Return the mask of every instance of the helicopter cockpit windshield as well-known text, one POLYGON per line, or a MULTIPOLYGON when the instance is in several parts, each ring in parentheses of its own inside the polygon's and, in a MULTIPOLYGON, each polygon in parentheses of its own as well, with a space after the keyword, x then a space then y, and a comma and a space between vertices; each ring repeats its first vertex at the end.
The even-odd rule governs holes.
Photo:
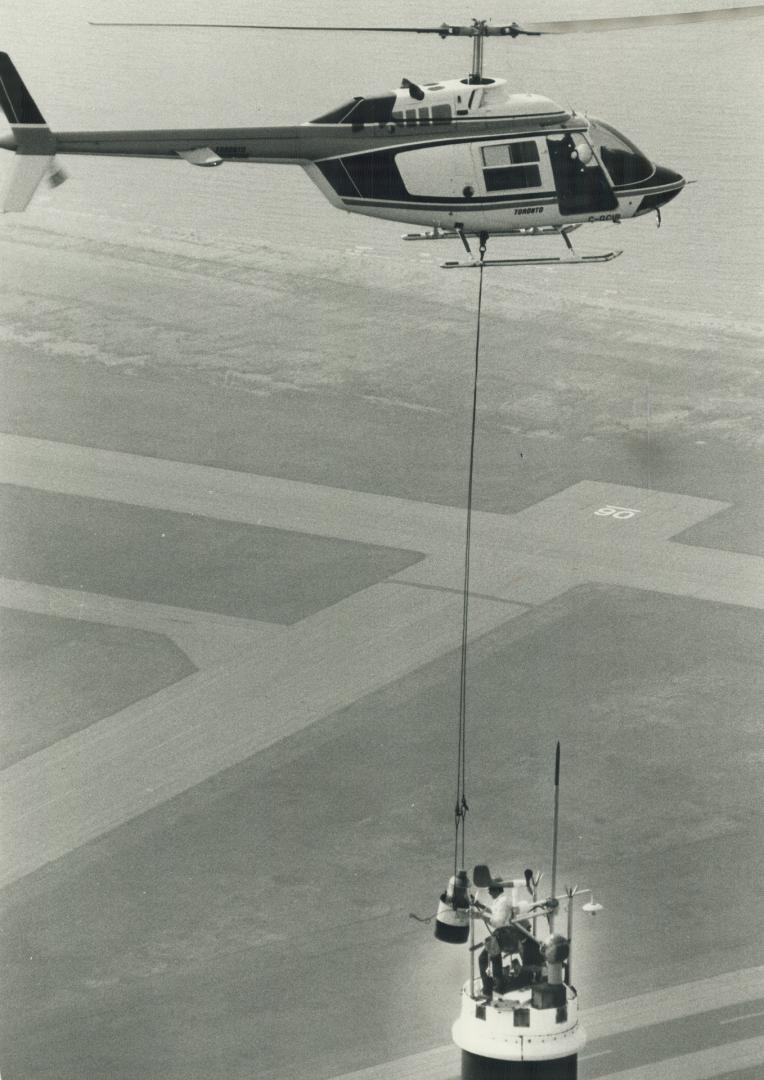
POLYGON ((607 170, 614 185, 618 186, 643 181, 652 176, 655 170, 654 166, 640 150, 624 136, 611 126, 599 120, 592 120, 588 134, 601 162, 607 170))
POLYGON ((387 94, 368 97, 358 96, 310 122, 316 124, 349 124, 354 125, 370 123, 376 124, 385 123, 391 120, 396 98, 394 94, 387 94))

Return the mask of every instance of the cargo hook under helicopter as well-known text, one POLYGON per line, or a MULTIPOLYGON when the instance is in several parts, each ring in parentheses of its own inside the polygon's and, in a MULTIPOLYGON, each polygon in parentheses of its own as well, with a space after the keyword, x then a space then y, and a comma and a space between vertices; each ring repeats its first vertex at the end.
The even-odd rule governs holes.
POLYGON ((490 37, 510 41, 547 35, 630 30, 718 20, 745 19, 764 15, 764 4, 668 14, 500 25, 474 18, 470 25, 349 27, 262 26, 253 24, 130 22, 93 22, 93 26, 130 28, 207 27, 212 29, 344 33, 413 33, 472 39, 472 64, 469 76, 421 85, 407 78, 388 93, 358 96, 304 124, 277 127, 72 131, 52 132, 9 56, 0 52, 0 101, 12 131, 0 141, 0 148, 16 152, 0 201, 3 212, 25 210, 42 178, 58 185, 67 177, 55 155, 100 155, 183 160, 194 166, 212 167, 231 162, 300 165, 334 207, 350 212, 422 227, 427 231, 405 235, 406 240, 460 239, 469 252, 468 262, 446 261, 445 268, 605 262, 621 255, 620 249, 592 255, 577 255, 569 235, 586 224, 605 222, 617 224, 650 213, 658 214, 688 183, 677 171, 654 163, 611 124, 571 111, 540 95, 510 92, 506 80, 483 75, 484 41, 490 37), (502 236, 521 238, 559 235, 567 247, 562 257, 475 259, 468 238, 502 236))

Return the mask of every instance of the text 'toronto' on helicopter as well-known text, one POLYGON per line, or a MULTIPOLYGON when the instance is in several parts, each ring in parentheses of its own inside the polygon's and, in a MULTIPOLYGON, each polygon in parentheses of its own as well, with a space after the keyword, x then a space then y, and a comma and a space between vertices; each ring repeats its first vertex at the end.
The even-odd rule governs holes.
MULTIPOLYGON (((483 75, 483 46, 488 36, 511 40, 544 35, 651 28, 696 21, 749 18, 764 14, 764 5, 670 14, 495 26, 479 19, 466 26, 443 24, 437 27, 269 27, 203 23, 99 23, 103 26, 187 26, 282 31, 425 33, 472 39, 472 70, 467 77, 420 85, 407 79, 387 94, 357 97, 306 124, 280 127, 51 132, 8 55, 0 52, 0 101, 13 132, 0 146, 17 154, 0 203, 4 211, 23 211, 44 176, 57 185, 66 175, 53 159, 56 153, 178 159, 206 168, 228 162, 300 164, 333 205, 346 211, 425 227, 430 231, 405 237, 426 240, 460 237, 469 251, 468 236, 481 237, 481 262, 488 237, 561 235, 567 245, 566 257, 484 260, 484 265, 608 261, 621 252, 577 257, 568 234, 588 222, 620 222, 659 210, 682 190, 686 182, 677 172, 654 163, 609 124, 566 110, 544 96, 509 92, 506 80, 483 75)), ((467 263, 447 262, 446 267, 479 265, 473 258, 467 263)))

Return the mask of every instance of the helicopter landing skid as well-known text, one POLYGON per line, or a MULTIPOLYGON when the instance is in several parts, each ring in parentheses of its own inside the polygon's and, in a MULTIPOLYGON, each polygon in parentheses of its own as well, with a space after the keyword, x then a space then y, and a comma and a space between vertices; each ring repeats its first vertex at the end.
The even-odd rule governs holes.
POLYGON ((485 255, 489 233, 479 233, 480 247, 480 259, 475 259, 464 230, 457 229, 453 234, 461 240, 470 258, 468 262, 448 261, 440 265, 445 269, 466 268, 478 268, 489 266, 552 265, 576 265, 586 263, 599 263, 611 261, 622 254, 621 250, 592 255, 579 255, 574 249, 568 234, 580 226, 576 224, 557 229, 543 230, 533 229, 520 235, 549 235, 555 233, 561 236, 568 250, 566 256, 551 256, 513 259, 486 259, 485 255))
POLYGON ((474 268, 497 266, 543 265, 577 265, 585 263, 599 263, 611 261, 622 254, 622 250, 618 250, 594 255, 579 255, 575 253, 573 255, 510 259, 487 259, 464 262, 454 261, 447 261, 441 264, 443 269, 474 268))

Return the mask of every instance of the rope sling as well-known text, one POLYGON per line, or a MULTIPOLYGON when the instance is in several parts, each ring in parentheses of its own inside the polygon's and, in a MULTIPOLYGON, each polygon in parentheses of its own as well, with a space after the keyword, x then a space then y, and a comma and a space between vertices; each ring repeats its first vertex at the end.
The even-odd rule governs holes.
POLYGON ((472 402, 471 430, 469 456, 466 520, 460 671, 459 690, 459 712, 455 814, 454 871, 455 876, 460 867, 465 868, 466 815, 469 809, 466 797, 466 732, 467 710, 467 661, 471 538, 478 381, 484 262, 487 238, 481 235, 480 242, 480 256, 472 402))

